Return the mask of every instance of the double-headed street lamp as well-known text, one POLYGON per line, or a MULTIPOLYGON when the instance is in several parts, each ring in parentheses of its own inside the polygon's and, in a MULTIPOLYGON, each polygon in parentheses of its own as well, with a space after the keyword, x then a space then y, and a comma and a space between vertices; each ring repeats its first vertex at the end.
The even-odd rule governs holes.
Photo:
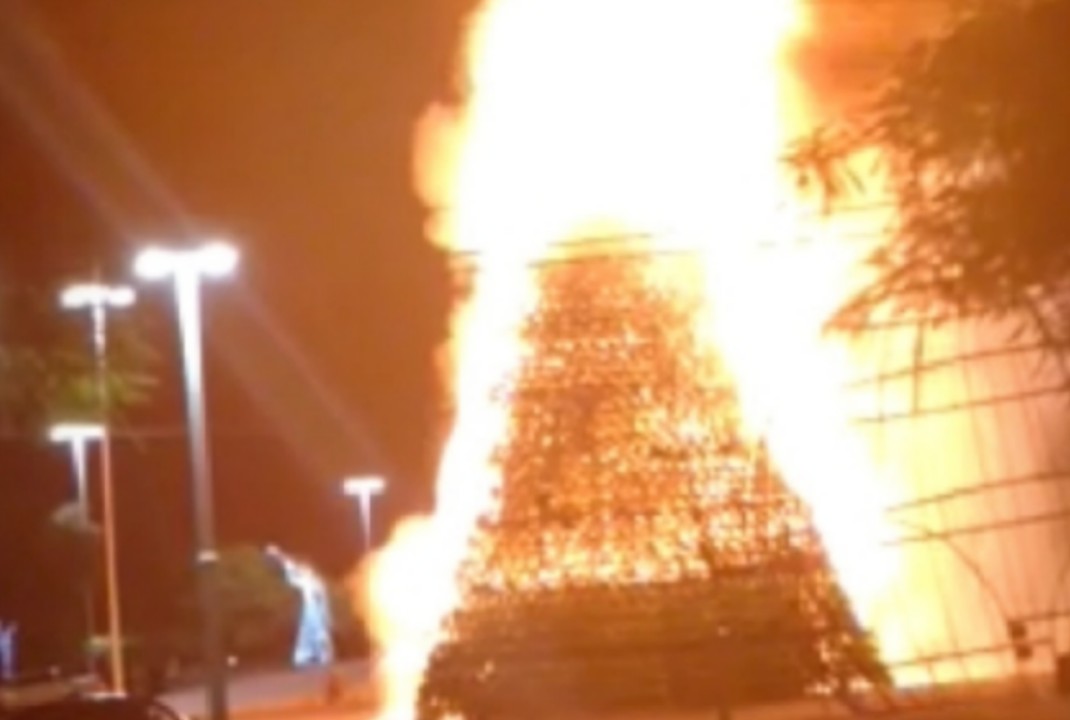
MULTIPOLYGON (((88 524, 91 519, 88 486, 87 456, 90 443, 103 441, 107 435, 103 425, 92 423, 63 423, 50 427, 49 438, 54 443, 67 445, 69 450, 76 495, 76 503, 80 522, 88 524)), ((84 599, 85 605, 85 619, 87 636, 91 639, 94 632, 92 590, 86 586, 84 599)), ((93 660, 91 648, 87 644, 86 651, 89 670, 92 671, 93 660)))
MULTIPOLYGON (((108 649, 112 690, 121 693, 125 688, 125 673, 122 648, 122 637, 115 520, 115 499, 112 466, 111 436, 108 430, 110 418, 110 401, 108 371, 108 310, 128 307, 134 303, 135 293, 130 287, 106 285, 99 283, 84 283, 70 286, 61 293, 60 302, 64 309, 89 311, 92 324, 92 341, 94 351, 99 414, 99 421, 102 425, 100 461, 100 471, 102 487, 102 520, 104 540, 106 595, 109 637, 108 649)), ((84 511, 88 519, 88 504, 84 511)))
POLYGON ((204 400, 201 301, 201 284, 206 279, 217 279, 232 274, 238 263, 238 252, 231 246, 222 242, 210 242, 190 249, 149 248, 141 252, 135 260, 134 271, 143 280, 172 281, 177 310, 185 380, 187 420, 189 425, 198 573, 203 620, 203 660, 207 673, 206 683, 209 717, 213 720, 225 720, 227 713, 227 692, 226 663, 222 638, 222 621, 218 598, 217 576, 218 554, 215 543, 211 477, 204 400))
POLYGON ((360 476, 345 479, 343 486, 343 492, 347 495, 356 499, 360 510, 365 553, 371 550, 372 530, 371 500, 373 496, 381 494, 385 489, 385 481, 379 476, 360 476))

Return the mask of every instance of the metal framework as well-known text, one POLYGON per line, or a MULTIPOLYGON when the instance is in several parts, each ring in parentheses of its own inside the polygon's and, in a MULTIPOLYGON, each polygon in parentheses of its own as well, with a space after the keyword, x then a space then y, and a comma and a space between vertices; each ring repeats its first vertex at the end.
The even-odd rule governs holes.
POLYGON ((685 255, 653 255, 636 241, 574 245, 533 269, 541 300, 524 325, 525 358, 499 394, 511 413, 507 436, 495 452, 502 479, 495 512, 484 520, 460 572, 463 602, 447 622, 424 679, 418 711, 419 718, 555 717, 576 712, 682 708, 716 709, 886 682, 886 675, 838 585, 807 508, 785 485, 761 444, 743 437, 735 393, 717 360, 694 336, 694 315, 701 300, 695 262, 685 255))
MULTIPOLYGON (((886 514, 903 532, 888 543, 901 549, 908 570, 887 609, 910 633, 912 617, 921 601, 939 608, 939 628, 916 629, 917 643, 891 664, 928 678, 935 689, 992 686, 997 679, 1042 680, 1038 687, 1047 692, 1056 662, 1070 652, 1070 446, 1064 441, 1070 426, 1068 377, 1058 352, 1039 332, 1011 332, 1018 325, 977 317, 961 317, 937 324, 921 321, 874 326, 861 330, 857 341, 873 349, 867 373, 849 391, 867 396, 870 410, 856 418, 859 430, 870 438, 875 453, 898 470, 907 492, 886 514)), ((1017 682, 1006 686, 1036 692, 1038 683, 1017 682)))
MULTIPOLYGON (((714 705, 747 701, 748 693, 726 685, 705 696, 688 689, 689 666, 701 666, 705 684, 744 643, 766 662, 794 632, 772 625, 726 644, 718 633, 727 616, 699 612, 755 584, 772 558, 760 527, 790 527, 791 544, 812 570, 776 582, 836 589, 807 511, 768 465, 760 447, 741 442, 733 429, 735 401, 713 357, 701 355, 686 330, 698 293, 687 281, 687 254, 646 254, 641 239, 607 238, 566 247, 534 268, 544 299, 526 327, 530 358, 502 392, 513 409, 510 436, 498 451, 503 475, 498 514, 487 520, 462 571, 465 602, 449 621, 426 678, 419 715, 427 719, 456 711, 469 718, 544 710, 547 697, 567 697, 583 706, 714 705), (720 418, 711 425, 679 432, 683 417, 720 418), (717 538, 718 551, 709 553, 694 538, 717 538)), ((1014 333, 1023 323, 957 315, 937 318, 896 318, 853 330, 857 374, 843 389, 858 411, 853 423, 877 464, 888 469, 899 497, 885 509, 901 565, 872 624, 894 624, 906 641, 894 653, 878 647, 884 667, 900 682, 896 692, 878 682, 850 696, 858 709, 891 708, 1013 694, 1050 695, 1054 669, 1070 657, 1070 375, 1046 328, 1014 333)), ((864 653, 846 677, 880 679, 880 666, 864 653)), ((823 688, 810 677, 783 694, 823 688)), ((462 273, 478 272, 477 258, 459 258, 462 273)), ((793 675, 774 665, 766 674, 793 675)))

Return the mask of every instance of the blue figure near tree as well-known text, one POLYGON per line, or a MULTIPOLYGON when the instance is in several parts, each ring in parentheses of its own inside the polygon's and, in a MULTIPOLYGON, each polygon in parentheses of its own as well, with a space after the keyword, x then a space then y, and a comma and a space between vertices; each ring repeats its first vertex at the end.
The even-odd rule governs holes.
POLYGON ((0 620, 0 682, 9 682, 15 680, 16 670, 16 637, 18 626, 14 623, 6 623, 0 620))
POLYGON ((300 609, 297 634, 292 655, 292 662, 295 667, 306 667, 328 665, 334 661, 331 613, 326 585, 316 571, 305 563, 300 562, 273 545, 266 547, 266 554, 280 565, 288 582, 300 595, 300 609))

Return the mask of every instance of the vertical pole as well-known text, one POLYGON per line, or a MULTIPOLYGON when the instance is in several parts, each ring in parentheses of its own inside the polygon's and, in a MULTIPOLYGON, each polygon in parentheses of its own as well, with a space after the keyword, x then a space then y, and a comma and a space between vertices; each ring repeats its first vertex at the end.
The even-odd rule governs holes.
POLYGON ((364 546, 365 553, 370 552, 372 532, 371 525, 371 491, 365 488, 359 493, 359 501, 362 519, 362 523, 364 546))
POLYGON ((215 546, 212 489, 203 389, 203 362, 199 275, 193 269, 179 268, 174 273, 175 291, 186 380, 186 406, 190 437, 197 567, 202 615, 202 647, 206 676, 207 707, 209 720, 227 720, 227 672, 222 639, 222 621, 218 599, 218 553, 215 546))
POLYGON ((100 466, 102 489, 102 514, 104 540, 107 606, 109 637, 108 647, 112 690, 117 693, 125 693, 126 686, 121 621, 115 513, 115 497, 113 477, 110 414, 110 397, 108 385, 107 326, 105 299, 101 298, 92 305, 94 345, 97 364, 96 373, 100 418, 105 433, 101 439, 100 466))
MULTIPOLYGON (((87 463, 87 439, 80 437, 72 437, 69 441, 72 466, 76 488, 76 499, 79 515, 79 521, 88 524, 90 520, 90 508, 88 490, 87 463)), ((83 605, 86 639, 82 651, 85 657, 87 671, 92 675, 95 671, 92 642, 95 632, 93 592, 92 584, 87 582, 83 590, 83 605)))
POLYGON ((76 487, 76 500, 79 512, 83 521, 89 521, 90 513, 87 482, 86 439, 78 436, 70 439, 71 458, 76 487))

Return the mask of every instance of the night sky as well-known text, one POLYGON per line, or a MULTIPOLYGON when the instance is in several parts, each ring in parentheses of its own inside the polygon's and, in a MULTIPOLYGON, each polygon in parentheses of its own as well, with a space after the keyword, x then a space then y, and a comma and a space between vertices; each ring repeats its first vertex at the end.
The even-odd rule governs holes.
MULTIPOLYGON (((41 0, 0 5, 0 299, 0 343, 52 299, 58 285, 102 267, 109 278, 126 280, 135 248, 146 239, 182 241, 199 233, 223 233, 241 246, 243 262, 238 280, 207 289, 209 419, 213 436, 218 523, 222 542, 277 542, 337 574, 352 566, 360 550, 356 509, 338 493, 340 479, 351 472, 382 471, 392 483, 380 524, 404 511, 426 506, 446 413, 433 364, 433 350, 444 338, 452 290, 445 257, 426 242, 422 230, 427 214, 410 187, 412 126, 428 103, 454 95, 452 61, 468 0, 187 0, 181 3, 140 3, 123 0, 41 0)), ((160 390, 150 407, 136 411, 117 447, 121 562, 127 612, 133 625, 151 625, 189 557, 189 496, 173 315, 165 288, 146 287, 134 319, 159 351, 160 390)), ((49 590, 27 557, 37 526, 71 491, 65 454, 32 435, 5 438, 0 446, 0 618, 47 605, 49 590)))

